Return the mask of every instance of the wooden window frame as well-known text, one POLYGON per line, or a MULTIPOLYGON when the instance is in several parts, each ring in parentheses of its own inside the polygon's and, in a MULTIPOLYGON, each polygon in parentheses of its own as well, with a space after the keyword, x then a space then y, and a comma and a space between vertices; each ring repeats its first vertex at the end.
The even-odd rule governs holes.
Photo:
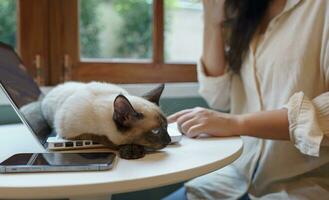
POLYGON ((49 0, 17 0, 17 48, 21 58, 25 66, 31 75, 37 80, 38 84, 43 85, 48 84, 50 68, 49 55, 49 27, 48 18, 49 0))
POLYGON ((164 59, 164 0, 153 0, 153 58, 149 61, 135 60, 135 61, 123 59, 122 60, 88 59, 80 59, 79 36, 79 4, 78 0, 19 0, 19 13, 20 39, 19 46, 23 60, 33 74, 37 76, 38 70, 35 69, 35 55, 42 55, 42 61, 44 80, 44 85, 54 85, 69 80, 82 81, 86 82, 95 80, 100 81, 106 81, 114 83, 147 83, 170 82, 196 82, 196 65, 191 63, 166 63, 164 59), (38 14, 33 15, 29 18, 27 15, 31 14, 31 9, 36 9, 38 14), (38 27, 41 23, 43 32, 38 33, 38 27), (29 31, 28 37, 21 37, 29 31), (41 44, 36 43, 39 39, 42 40, 41 44), (32 26, 34 30, 28 30, 32 26))

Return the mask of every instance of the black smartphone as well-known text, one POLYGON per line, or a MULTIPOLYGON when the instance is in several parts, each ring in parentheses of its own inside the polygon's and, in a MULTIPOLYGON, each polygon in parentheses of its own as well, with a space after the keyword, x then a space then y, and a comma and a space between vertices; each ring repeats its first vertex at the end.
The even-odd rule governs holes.
POLYGON ((0 164, 0 173, 8 173, 31 172, 42 172, 75 171, 98 171, 111 169, 116 156, 114 152, 93 152, 91 153, 26 153, 16 154, 10 157, 1 163, 0 164))

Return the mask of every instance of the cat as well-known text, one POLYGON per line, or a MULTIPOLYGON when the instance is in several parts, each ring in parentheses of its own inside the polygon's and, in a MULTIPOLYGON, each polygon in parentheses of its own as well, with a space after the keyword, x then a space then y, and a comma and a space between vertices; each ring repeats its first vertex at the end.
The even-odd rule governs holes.
POLYGON ((163 84, 149 92, 142 97, 131 95, 124 89, 114 84, 97 82, 84 83, 76 82, 68 82, 57 86, 48 93, 43 99, 41 103, 42 112, 49 125, 54 128, 58 135, 66 139, 89 139, 105 145, 113 149, 119 150, 120 157, 127 159, 134 159, 143 157, 146 150, 158 150, 167 146, 171 141, 167 131, 167 122, 166 118, 159 107, 159 100, 164 88, 163 84))

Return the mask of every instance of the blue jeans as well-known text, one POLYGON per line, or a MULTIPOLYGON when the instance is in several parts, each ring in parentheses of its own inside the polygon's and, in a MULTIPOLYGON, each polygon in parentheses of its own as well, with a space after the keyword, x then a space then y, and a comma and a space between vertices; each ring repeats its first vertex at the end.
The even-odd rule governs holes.
MULTIPOLYGON (((181 187, 181 188, 172 193, 161 200, 187 200, 186 194, 186 190, 185 187, 181 187)), ((249 196, 247 195, 249 194, 246 194, 239 199, 240 200, 250 200, 249 196)))
POLYGON ((181 187, 181 188, 172 193, 161 200, 187 200, 186 194, 186 190, 185 187, 181 187))

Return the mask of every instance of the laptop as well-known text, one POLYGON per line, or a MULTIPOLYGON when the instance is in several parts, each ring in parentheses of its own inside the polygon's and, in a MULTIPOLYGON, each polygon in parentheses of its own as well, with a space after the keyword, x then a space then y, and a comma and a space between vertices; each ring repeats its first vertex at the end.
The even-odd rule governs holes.
MULTIPOLYGON (((23 65, 21 60, 12 47, 0 42, 0 88, 23 123, 37 140, 43 145, 45 149, 52 150, 59 150, 78 149, 104 147, 100 144, 90 140, 66 140, 57 136, 56 132, 50 127, 44 118, 41 111, 40 99, 42 99, 44 95, 37 84, 28 73, 23 65)), ((171 134, 172 143, 176 143, 180 141, 182 136, 175 125, 174 123, 168 127, 169 136, 171 134)))

